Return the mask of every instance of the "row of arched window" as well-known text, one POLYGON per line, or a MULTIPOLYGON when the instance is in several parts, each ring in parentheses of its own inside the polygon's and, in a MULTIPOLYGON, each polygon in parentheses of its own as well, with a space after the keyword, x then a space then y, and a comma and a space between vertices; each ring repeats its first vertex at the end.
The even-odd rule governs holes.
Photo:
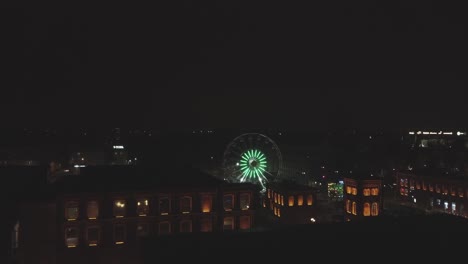
MULTIPOLYGON (((363 206, 363 215, 366 216, 378 216, 379 214, 379 206, 377 202, 370 203, 366 202, 363 206)), ((349 200, 347 200, 346 203, 346 212, 355 215, 357 215, 357 206, 356 202, 349 200)))

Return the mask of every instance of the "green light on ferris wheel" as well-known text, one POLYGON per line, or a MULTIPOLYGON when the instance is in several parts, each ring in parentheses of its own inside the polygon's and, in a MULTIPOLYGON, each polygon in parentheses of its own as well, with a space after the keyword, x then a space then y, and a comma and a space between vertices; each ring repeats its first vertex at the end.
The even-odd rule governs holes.
POLYGON ((267 163, 265 155, 259 150, 253 149, 254 150, 249 150, 245 152, 241 155, 241 159, 239 163, 240 168, 242 173, 241 180, 242 181, 249 179, 257 179, 261 182, 263 182, 265 178, 264 174, 266 171, 267 163))

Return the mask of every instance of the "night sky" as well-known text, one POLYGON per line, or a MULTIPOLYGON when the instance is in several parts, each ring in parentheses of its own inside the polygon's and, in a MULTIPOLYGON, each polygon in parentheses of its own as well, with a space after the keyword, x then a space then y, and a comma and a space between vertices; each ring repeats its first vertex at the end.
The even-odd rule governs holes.
POLYGON ((3 72, 0 102, 3 122, 16 126, 66 126, 126 125, 180 128, 203 127, 264 127, 318 129, 337 127, 393 128, 398 127, 467 127, 465 98, 467 63, 467 25, 463 7, 424 1, 393 1, 387 5, 370 2, 340 1, 300 6, 289 2, 258 4, 246 1, 172 1, 168 4, 148 8, 92 9, 2 9, 3 61, 8 69, 3 72))

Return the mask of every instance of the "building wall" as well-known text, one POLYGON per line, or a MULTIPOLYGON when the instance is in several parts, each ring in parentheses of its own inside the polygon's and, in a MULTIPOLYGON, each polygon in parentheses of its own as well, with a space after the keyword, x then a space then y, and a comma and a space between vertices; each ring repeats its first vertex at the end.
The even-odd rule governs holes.
POLYGON ((345 221, 357 220, 369 217, 375 217, 380 215, 383 209, 382 192, 382 181, 380 180, 359 179, 345 178, 344 181, 344 203, 345 221))
POLYGON ((396 178, 398 188, 396 194, 402 204, 418 208, 427 212, 452 214, 468 218, 468 185, 467 181, 450 179, 442 177, 427 177, 420 175, 405 173, 397 173, 396 178))

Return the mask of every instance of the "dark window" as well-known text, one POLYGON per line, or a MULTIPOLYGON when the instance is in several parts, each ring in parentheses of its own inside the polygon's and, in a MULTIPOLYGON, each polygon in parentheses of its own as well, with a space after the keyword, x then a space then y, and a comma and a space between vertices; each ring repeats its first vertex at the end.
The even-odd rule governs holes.
POLYGON ((234 196, 232 194, 228 194, 223 196, 223 206, 225 211, 232 211, 234 206, 234 196))
POLYGON ((181 197, 180 204, 180 211, 183 213, 187 213, 191 212, 192 208, 192 198, 187 196, 183 196, 185 197, 181 197))
POLYGON ((70 248, 78 246, 79 238, 79 231, 77 227, 67 227, 65 230, 65 240, 66 246, 70 248))
POLYGON ((78 219, 79 212, 78 203, 76 202, 68 202, 66 205, 65 212, 65 216, 67 220, 72 221, 78 219))
POLYGON ((241 210, 248 210, 250 207, 250 194, 248 193, 244 193, 240 194, 240 206, 241 210))
POLYGON ((223 226, 223 230, 233 230, 234 228, 234 221, 233 217, 225 217, 224 219, 223 226))
POLYGON ((203 232, 211 232, 212 230, 212 220, 208 218, 206 219, 202 219, 200 225, 201 223, 200 231, 203 232))
POLYGON ((192 221, 190 220, 182 220, 180 223, 180 232, 183 233, 188 232, 192 232, 192 221))
POLYGON ((99 227, 88 227, 87 234, 88 245, 91 246, 97 246, 99 242, 99 239, 100 231, 99 227))
POLYGON ((147 199, 142 199, 137 201, 137 215, 140 216, 147 216, 149 213, 149 203, 147 199))
POLYGON ((99 212, 99 206, 97 201, 89 201, 87 207, 87 213, 88 219, 97 219, 99 212))
POLYGON ((137 236, 140 237, 145 237, 149 235, 149 225, 146 223, 139 223, 137 226, 137 236))
POLYGON ((161 197, 159 200, 159 206, 160 214, 165 215, 169 214, 170 212, 170 199, 167 197, 161 197))
POLYGON ((126 232, 125 225, 121 224, 116 224, 114 228, 114 240, 116 244, 123 244, 125 241, 126 236, 126 232))

